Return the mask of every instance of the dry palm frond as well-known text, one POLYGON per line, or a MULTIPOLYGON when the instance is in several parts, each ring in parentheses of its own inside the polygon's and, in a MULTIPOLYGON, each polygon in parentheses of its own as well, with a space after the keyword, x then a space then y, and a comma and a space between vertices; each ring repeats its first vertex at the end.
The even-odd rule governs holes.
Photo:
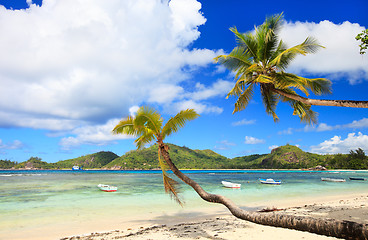
POLYGON ((167 172, 166 171, 168 168, 167 164, 161 158, 161 152, 159 147, 158 153, 158 157, 161 170, 162 170, 164 187, 166 193, 170 194, 171 198, 175 200, 176 202, 182 206, 183 206, 184 202, 180 199, 179 195, 180 189, 180 184, 176 181, 168 176, 167 172))

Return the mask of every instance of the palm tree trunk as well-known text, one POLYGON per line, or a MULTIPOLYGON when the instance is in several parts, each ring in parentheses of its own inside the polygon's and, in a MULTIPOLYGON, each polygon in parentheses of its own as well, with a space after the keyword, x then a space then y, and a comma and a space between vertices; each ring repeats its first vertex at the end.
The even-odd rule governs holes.
POLYGON ((207 193, 199 184, 188 177, 179 170, 170 159, 168 148, 169 147, 159 140, 158 144, 165 161, 176 176, 194 189, 202 199, 208 202, 223 204, 235 217, 259 224, 311 232, 322 235, 330 236, 347 239, 368 239, 368 224, 360 224, 355 222, 345 221, 339 221, 331 219, 317 219, 309 217, 295 216, 272 213, 249 212, 240 208, 231 201, 223 196, 214 194, 207 193))
POLYGON ((301 102, 308 105, 329 106, 347 107, 362 108, 368 108, 368 101, 364 101, 344 100, 325 100, 311 99, 307 98, 297 95, 291 94, 275 88, 271 89, 276 93, 288 98, 301 102))

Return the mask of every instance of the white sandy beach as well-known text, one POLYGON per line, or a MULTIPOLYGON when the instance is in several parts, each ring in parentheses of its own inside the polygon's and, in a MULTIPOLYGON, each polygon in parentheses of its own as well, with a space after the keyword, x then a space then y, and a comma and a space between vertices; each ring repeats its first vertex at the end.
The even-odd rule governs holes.
MULTIPOLYGON (((223 240, 246 239, 337 239, 330 237, 322 236, 315 234, 293 230, 260 225, 235 218, 225 210, 222 214, 213 215, 204 213, 204 216, 197 215, 195 216, 185 215, 173 217, 171 216, 161 216, 161 224, 152 224, 147 218, 147 222, 142 221, 138 226, 136 222, 128 222, 119 228, 106 232, 96 232, 60 238, 64 240, 85 239, 101 240, 116 239, 159 239, 219 239, 223 240)), ((327 198, 311 199, 307 199, 303 202, 299 201, 297 202, 279 203, 275 205, 268 206, 285 209, 279 213, 311 216, 319 218, 329 218, 353 221, 361 223, 368 224, 368 194, 359 194, 361 195, 336 196, 327 198)))

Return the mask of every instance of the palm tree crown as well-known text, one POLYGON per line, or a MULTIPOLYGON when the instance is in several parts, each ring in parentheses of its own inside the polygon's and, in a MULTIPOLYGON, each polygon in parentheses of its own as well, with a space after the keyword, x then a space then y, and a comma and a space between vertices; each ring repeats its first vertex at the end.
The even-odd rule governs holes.
POLYGON ((278 117, 275 112, 279 100, 289 103, 294 110, 293 114, 299 116, 301 120, 309 123, 317 121, 316 114, 311 109, 311 105, 289 98, 293 95, 297 95, 295 89, 301 90, 308 96, 310 91, 318 95, 327 93, 331 93, 330 87, 331 83, 329 80, 322 78, 311 79, 284 72, 294 58, 300 54, 304 55, 315 52, 321 47, 314 38, 309 37, 302 43, 291 48, 287 48, 283 41, 278 39, 278 33, 281 27, 283 20, 283 13, 267 18, 263 24, 255 28, 255 31, 242 34, 235 27, 230 29, 235 34, 237 42, 237 46, 227 55, 220 55, 215 58, 216 61, 235 73, 236 84, 227 96, 238 96, 235 106, 234 113, 245 109, 253 95, 255 86, 259 86, 267 113, 273 116, 274 120, 277 121, 278 117))
MULTIPOLYGON (((163 123, 163 119, 157 111, 150 107, 145 106, 140 108, 139 109, 134 117, 131 116, 127 117, 119 122, 112 131, 115 134, 124 134, 136 136, 137 138, 135 142, 138 149, 143 148, 146 144, 150 143, 156 139, 157 143, 162 144, 164 139, 184 126, 187 121, 195 119, 199 116, 193 109, 189 109, 181 111, 175 116, 170 118, 164 126, 163 123)), ((160 148, 158 148, 158 158, 163 174, 164 187, 166 192, 170 193, 175 200, 179 203, 182 204, 181 200, 179 199, 177 186, 177 182, 168 176, 166 172, 168 168, 167 163, 160 158, 162 154, 160 148)), ((168 146, 165 144, 166 150, 168 150, 168 146)))

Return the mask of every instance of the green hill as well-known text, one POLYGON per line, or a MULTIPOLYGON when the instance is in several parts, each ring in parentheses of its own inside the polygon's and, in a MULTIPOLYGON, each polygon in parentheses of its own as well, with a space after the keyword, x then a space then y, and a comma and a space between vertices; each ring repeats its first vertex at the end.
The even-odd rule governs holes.
POLYGON ((314 167, 318 165, 325 165, 325 156, 306 152, 295 146, 287 144, 287 145, 276 148, 271 151, 271 153, 264 156, 258 159, 259 166, 262 168, 281 169, 292 169, 309 168, 314 167))
POLYGON ((84 168, 85 169, 101 168, 103 167, 115 159, 119 157, 119 156, 112 152, 108 152, 103 151, 87 155, 72 159, 60 161, 57 162, 52 164, 54 168, 65 169, 71 169, 72 167, 76 165, 84 168))
MULTIPOLYGON (((183 169, 196 169, 223 168, 225 163, 229 160, 227 158, 216 153, 211 150, 192 150, 186 147, 180 147, 172 144, 168 144, 170 156, 172 160, 178 168, 183 169)), ((104 168, 115 169, 159 169, 158 156, 158 148, 157 144, 156 144, 148 148, 140 150, 133 150, 107 164, 104 168)))
POLYGON ((42 161, 41 158, 35 157, 31 157, 30 159, 24 162, 17 164, 14 166, 12 166, 16 169, 52 169, 54 168, 52 164, 42 161))
MULTIPOLYGON (((193 150, 184 146, 182 147, 168 143, 170 156, 172 160, 179 169, 302 169, 313 168, 317 166, 322 166, 331 169, 368 169, 368 158, 362 149, 351 150, 349 154, 321 155, 305 152, 299 148, 290 144, 273 149, 270 154, 256 154, 229 159, 211 150, 193 150)), ((11 168, 20 169, 70 169, 75 165, 88 169, 145 169, 159 169, 158 156, 158 147, 156 143, 150 147, 140 150, 132 150, 120 157, 112 152, 104 152, 104 151, 54 163, 47 163, 36 157, 32 157, 28 160, 19 164, 8 160, 0 160, 0 168, 7 169, 11 168)))

